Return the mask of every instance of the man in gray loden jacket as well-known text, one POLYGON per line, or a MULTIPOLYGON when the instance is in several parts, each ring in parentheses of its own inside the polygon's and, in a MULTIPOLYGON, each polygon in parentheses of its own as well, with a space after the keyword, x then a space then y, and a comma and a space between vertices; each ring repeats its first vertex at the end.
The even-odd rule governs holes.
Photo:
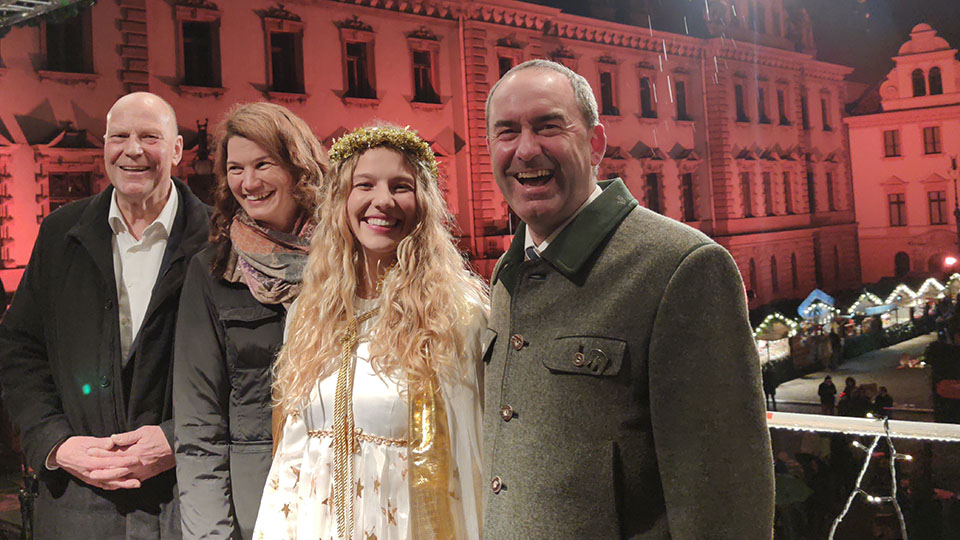
POLYGON ((495 178, 507 202, 523 222, 492 275, 492 311, 484 349, 485 375, 484 449, 487 480, 483 536, 490 539, 620 538, 690 540, 720 539, 763 540, 772 537, 773 479, 770 442, 765 420, 757 353, 749 324, 742 281, 731 255, 700 232, 641 207, 620 180, 597 182, 597 170, 607 144, 593 92, 585 79, 559 64, 535 59, 512 68, 491 90, 487 103, 488 144, 495 178))

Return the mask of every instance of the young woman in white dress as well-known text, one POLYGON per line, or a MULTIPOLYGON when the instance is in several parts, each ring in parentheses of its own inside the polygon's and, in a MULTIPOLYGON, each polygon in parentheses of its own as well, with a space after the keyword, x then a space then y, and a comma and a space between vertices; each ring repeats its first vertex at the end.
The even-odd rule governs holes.
POLYGON ((286 342, 276 362, 274 392, 279 439, 259 510, 254 539, 350 539, 369 540, 474 539, 480 537, 480 334, 486 326, 488 295, 483 281, 468 268, 450 233, 451 220, 438 181, 438 167, 429 145, 409 129, 383 125, 358 129, 335 142, 329 154, 331 164, 319 206, 322 210, 304 275, 303 289, 289 316, 286 342))

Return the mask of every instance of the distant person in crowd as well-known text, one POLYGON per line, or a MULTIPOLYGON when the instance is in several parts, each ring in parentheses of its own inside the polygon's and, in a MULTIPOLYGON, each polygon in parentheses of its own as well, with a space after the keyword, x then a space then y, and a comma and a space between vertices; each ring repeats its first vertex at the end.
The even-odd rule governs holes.
POLYGON ((850 406, 850 415, 857 417, 866 417, 871 410, 871 401, 864 386, 858 386, 853 391, 850 406))
POLYGON ((845 380, 845 385, 843 390, 840 395, 837 405, 837 413, 842 416, 852 416, 854 407, 853 394, 857 387, 855 378, 848 376, 845 380))
POLYGON ((885 386, 880 386, 878 392, 873 401, 873 412, 876 416, 883 417, 892 417, 892 411, 889 409, 893 407, 894 401, 892 397, 885 386))
POLYGON ((301 289, 301 277, 315 223, 317 192, 326 168, 326 154, 307 124, 287 109, 268 102, 237 105, 228 112, 219 126, 215 170, 217 181, 209 245, 195 257, 186 273, 177 328, 173 390, 177 469, 181 501, 184 538, 251 538, 263 489, 272 459, 271 414, 271 366, 282 341, 285 313, 301 289))
POLYGON ((324 185, 321 214, 304 274, 303 290, 291 310, 285 343, 276 363, 274 389, 282 429, 254 529, 256 540, 285 539, 478 540, 480 507, 481 337, 487 326, 487 296, 485 283, 468 268, 448 227, 451 221, 441 189, 438 167, 429 144, 408 128, 380 125, 357 129, 334 142, 330 151, 331 168, 324 185))
POLYGON ((776 396, 776 391, 779 384, 776 374, 773 369, 764 369, 762 372, 762 385, 768 410, 773 411, 777 411, 776 396))
POLYGON ((830 349, 831 349, 827 364, 825 367, 828 371, 832 371, 838 367, 843 353, 843 341, 839 333, 832 328, 829 334, 830 349))
POLYGON ((0 372, 4 403, 20 431, 28 463, 39 473, 40 487, 35 512, 35 539, 98 538, 176 539, 181 533, 173 449, 172 372, 175 323, 186 266, 207 241, 209 210, 181 181, 171 178, 171 170, 181 159, 183 146, 173 109, 166 101, 151 93, 139 92, 120 97, 107 114, 103 164, 111 185, 99 194, 58 208, 43 220, 34 249, 12 305, 0 328, 0 372))
POLYGON ((640 206, 621 179, 598 183, 598 169, 607 145, 592 89, 584 78, 558 63, 533 59, 511 69, 491 88, 486 105, 487 140, 494 177, 509 206, 523 222, 493 272, 491 320, 485 336, 484 373, 485 510, 483 535, 490 540, 584 538, 704 539, 770 539, 773 521, 772 455, 765 420, 757 349, 748 320, 744 290, 736 264, 728 252, 700 232, 640 206))
POLYGON ((834 413, 835 402, 837 390, 832 380, 831 376, 827 375, 818 387, 818 394, 821 406, 821 413, 827 415, 833 415, 834 413))

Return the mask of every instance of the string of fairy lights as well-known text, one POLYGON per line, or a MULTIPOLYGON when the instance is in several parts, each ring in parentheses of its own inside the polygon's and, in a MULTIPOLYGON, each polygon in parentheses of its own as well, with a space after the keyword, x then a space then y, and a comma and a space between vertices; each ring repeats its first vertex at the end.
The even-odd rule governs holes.
POLYGON ((913 461, 912 455, 897 452, 893 440, 897 438, 941 442, 960 442, 960 425, 907 421, 897 421, 886 418, 859 418, 793 413, 767 412, 767 423, 769 428, 822 433, 841 433, 849 435, 873 436, 868 446, 853 440, 852 445, 865 453, 865 457, 854 486, 842 510, 831 525, 828 540, 833 540, 837 529, 849 512, 855 500, 860 496, 869 504, 892 506, 897 517, 902 540, 908 540, 905 520, 897 496, 897 481, 896 461, 913 461), (890 494, 874 495, 863 488, 863 480, 871 464, 877 447, 882 441, 886 442, 890 482, 890 494))
MULTIPOLYGON (((865 314, 868 308, 892 305, 903 307, 914 305, 926 300, 934 300, 942 298, 954 290, 960 290, 960 273, 954 273, 943 284, 934 278, 928 278, 915 292, 904 284, 899 284, 888 296, 886 300, 869 291, 862 293, 846 312, 847 316, 859 315, 865 314)), ((785 337, 793 337, 799 331, 800 325, 798 321, 777 312, 769 315, 754 329, 754 336, 758 339, 773 332, 775 325, 784 325, 787 329, 785 337)), ((813 320, 820 324, 827 324, 844 313, 834 306, 815 300, 800 313, 801 317, 806 320, 813 320)))

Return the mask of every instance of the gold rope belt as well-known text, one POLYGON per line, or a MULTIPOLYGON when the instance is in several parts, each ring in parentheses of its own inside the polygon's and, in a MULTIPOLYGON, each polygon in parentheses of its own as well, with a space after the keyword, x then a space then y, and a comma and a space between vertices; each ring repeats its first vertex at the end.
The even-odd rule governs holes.
POLYGON ((354 527, 354 510, 353 455, 358 449, 357 431, 355 425, 352 398, 354 376, 353 351, 359 339, 359 330, 362 324, 376 314, 376 308, 350 320, 345 333, 340 339, 341 351, 341 363, 338 371, 334 407, 333 435, 334 439, 334 481, 333 492, 339 538, 345 540, 351 540, 354 527))

